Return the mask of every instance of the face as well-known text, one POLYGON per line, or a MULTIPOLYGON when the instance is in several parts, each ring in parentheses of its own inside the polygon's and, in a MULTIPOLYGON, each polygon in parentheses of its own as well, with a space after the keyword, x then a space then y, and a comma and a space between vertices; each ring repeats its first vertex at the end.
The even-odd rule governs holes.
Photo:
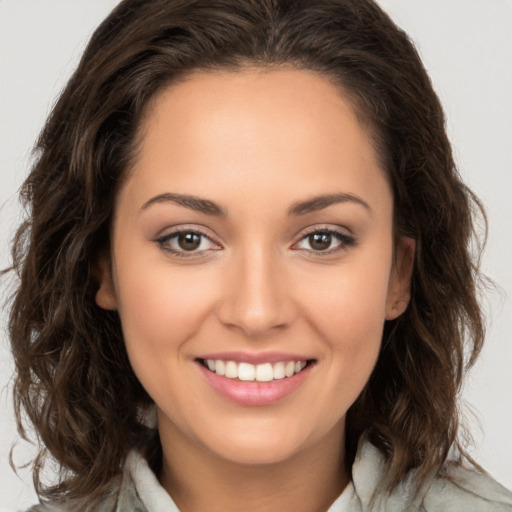
POLYGON ((406 239, 393 248, 393 199, 390 186, 366 133, 357 120, 350 102, 339 89, 317 74, 295 70, 249 70, 237 72, 198 73, 162 92, 154 101, 142 125, 138 157, 117 199, 109 266, 103 261, 97 301, 101 307, 119 311, 128 354, 135 374, 156 404, 160 435, 176 444, 186 443, 231 461, 242 463, 268 463, 286 460, 313 446, 343 438, 345 415, 364 387, 378 358, 384 321, 399 316, 407 304, 413 245, 406 239))

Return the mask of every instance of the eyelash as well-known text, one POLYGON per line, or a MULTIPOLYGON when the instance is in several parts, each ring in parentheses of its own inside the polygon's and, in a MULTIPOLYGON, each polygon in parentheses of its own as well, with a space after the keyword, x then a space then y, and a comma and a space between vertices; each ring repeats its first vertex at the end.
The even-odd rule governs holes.
MULTIPOLYGON (((316 234, 324 234, 329 235, 340 242, 339 246, 333 249, 317 251, 310 249, 297 249, 303 252, 312 253, 319 256, 328 255, 346 250, 352 246, 356 245, 357 241, 355 237, 330 228, 312 228, 304 233, 298 242, 293 245, 296 245, 306 239, 310 236, 316 234)), ((207 234, 197 229, 181 229, 165 235, 154 240, 162 250, 170 253, 174 256, 180 258, 196 258, 207 251, 193 251, 177 250, 170 248, 168 244, 172 239, 176 238, 181 234, 194 234, 205 238, 213 244, 219 246, 207 234)))
POLYGON ((156 239, 155 241, 161 249, 172 254, 174 256, 180 258, 197 258, 199 254, 204 253, 204 251, 191 251, 177 250, 170 248, 168 244, 172 239, 176 238, 181 234, 193 234, 198 235, 205 238, 211 242, 212 244, 217 245, 207 234, 201 231, 197 229, 180 229, 172 232, 156 239))
POLYGON ((318 256, 327 255, 344 251, 351 247, 355 246, 357 242, 356 238, 352 235, 349 235, 340 231, 329 228, 315 228, 317 227, 307 230, 296 244, 301 242, 312 235, 319 234, 324 234, 332 236, 336 240, 340 242, 339 246, 332 249, 317 251, 310 249, 302 249, 302 251, 309 253, 313 253, 318 256))

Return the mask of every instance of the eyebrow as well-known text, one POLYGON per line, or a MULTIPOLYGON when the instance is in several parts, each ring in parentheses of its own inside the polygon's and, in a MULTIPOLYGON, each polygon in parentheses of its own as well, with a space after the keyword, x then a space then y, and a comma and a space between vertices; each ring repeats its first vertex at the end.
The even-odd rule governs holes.
POLYGON ((331 194, 316 196, 305 201, 294 203, 289 210, 287 214, 291 215, 298 216, 324 209, 334 204, 343 203, 354 203, 362 206, 371 214, 372 210, 369 204, 358 196, 346 193, 337 193, 335 194, 331 194))
MULTIPOLYGON (((227 217, 227 211, 213 201, 195 196, 175 193, 164 193, 153 197, 144 203, 141 209, 146 209, 153 204, 171 202, 192 210, 209 215, 223 217, 227 217)), ((372 210, 368 203, 359 197, 348 193, 336 193, 316 196, 310 199, 303 201, 294 203, 288 211, 288 215, 299 216, 324 209, 334 204, 345 203, 354 203, 362 206, 371 214, 372 210)))
POLYGON ((190 195, 186 195, 174 193, 164 193, 153 197, 144 203, 141 209, 147 209, 150 205, 158 203, 172 202, 184 207, 209 215, 221 217, 225 217, 227 214, 226 210, 225 210, 214 202, 209 200, 190 195))

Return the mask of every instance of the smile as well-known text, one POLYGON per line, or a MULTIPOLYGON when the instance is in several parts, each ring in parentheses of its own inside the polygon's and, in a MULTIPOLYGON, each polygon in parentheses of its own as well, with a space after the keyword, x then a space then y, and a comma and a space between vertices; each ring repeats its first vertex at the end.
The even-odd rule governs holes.
POLYGON ((273 364, 269 362, 255 365, 247 362, 226 361, 218 359, 205 359, 200 362, 211 372, 229 379, 237 379, 241 381, 247 381, 268 382, 282 379, 289 378, 299 373, 307 366, 308 362, 304 360, 298 361, 280 361, 273 364))
POLYGON ((267 355, 268 360, 263 359, 265 355, 252 356, 226 353, 223 358, 209 356, 195 359, 197 366, 213 390, 229 401, 244 406, 261 406, 270 405, 280 401, 291 395, 302 386, 310 374, 312 369, 317 363, 316 359, 300 359, 296 357, 292 358, 277 354, 267 355), (248 362, 251 358, 253 362, 248 362))

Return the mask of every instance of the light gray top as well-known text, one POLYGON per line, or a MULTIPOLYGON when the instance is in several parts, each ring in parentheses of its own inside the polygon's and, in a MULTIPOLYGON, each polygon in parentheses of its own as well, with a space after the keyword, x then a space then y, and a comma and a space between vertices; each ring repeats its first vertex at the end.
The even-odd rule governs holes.
MULTIPOLYGON (((394 490, 391 494, 383 492, 380 484, 386 475, 386 463, 380 451, 368 442, 362 442, 352 469, 352 480, 326 512, 512 512, 512 493, 485 474, 451 463, 446 464, 446 476, 431 479, 424 484, 419 493, 414 496, 412 491, 415 475, 413 470, 394 490)), ((89 503, 84 510, 77 503, 55 506, 38 506, 33 508, 28 512, 65 512, 80 510, 99 512, 180 512, 169 495, 160 484, 144 458, 133 450, 128 456, 122 477, 113 482, 111 494, 99 503, 89 503)))

